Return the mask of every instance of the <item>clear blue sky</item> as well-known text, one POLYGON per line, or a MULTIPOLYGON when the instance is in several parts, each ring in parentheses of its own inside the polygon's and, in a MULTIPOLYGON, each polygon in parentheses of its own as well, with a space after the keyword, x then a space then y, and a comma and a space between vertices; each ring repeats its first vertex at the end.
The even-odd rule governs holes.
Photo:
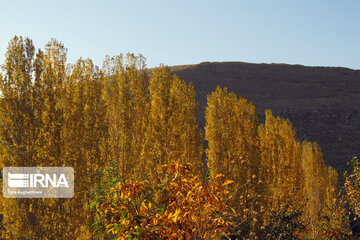
POLYGON ((300 0, 296 1, 282 0, 264 1, 250 0, 189 0, 177 1, 173 0, 111 1, 104 0, 100 1, 64 1, 15 0, 17 1, 2 1, 0 6, 0 62, 3 63, 5 52, 9 41, 14 35, 29 36, 37 48, 43 48, 46 42, 53 38, 63 42, 68 49, 68 62, 74 62, 80 57, 92 59, 97 65, 101 65, 105 55, 114 55, 127 52, 140 53, 146 57, 148 66, 152 67, 160 64, 175 65, 199 63, 205 61, 239 61, 261 63, 282 63, 324 66, 339 66, 360 69, 360 0, 300 0))

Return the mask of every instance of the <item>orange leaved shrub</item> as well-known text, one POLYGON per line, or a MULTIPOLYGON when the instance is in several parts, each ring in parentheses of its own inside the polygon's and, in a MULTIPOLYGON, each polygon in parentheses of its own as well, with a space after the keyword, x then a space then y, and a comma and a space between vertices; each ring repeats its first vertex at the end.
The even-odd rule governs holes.
POLYGON ((93 226, 99 237, 104 239, 117 237, 119 239, 191 239, 212 239, 218 236, 225 236, 229 225, 229 215, 235 213, 233 209, 227 204, 229 193, 227 189, 227 185, 232 184, 232 180, 224 180, 224 176, 219 173, 211 183, 206 184, 191 172, 192 166, 190 163, 182 165, 177 163, 170 165, 164 165, 163 177, 160 184, 154 188, 146 181, 136 182, 124 181, 126 182, 116 181, 109 185, 109 191, 100 192, 95 199, 91 206, 96 213, 96 222, 93 226))

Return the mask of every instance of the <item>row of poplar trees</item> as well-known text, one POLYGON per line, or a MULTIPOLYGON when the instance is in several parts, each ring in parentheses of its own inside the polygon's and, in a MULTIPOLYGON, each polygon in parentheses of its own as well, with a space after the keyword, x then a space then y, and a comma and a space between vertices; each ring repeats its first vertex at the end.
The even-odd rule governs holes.
POLYGON ((131 54, 107 57, 101 69, 88 60, 79 59, 75 64, 66 64, 67 51, 59 41, 51 40, 45 47, 45 51, 36 51, 31 40, 15 36, 10 42, 0 76, 0 166, 72 166, 75 171, 75 194, 73 199, 1 199, 1 212, 3 216, 3 230, 13 238, 24 239, 38 238, 45 239, 59 239, 90 238, 93 215, 89 207, 92 189, 98 181, 98 170, 114 162, 119 178, 125 180, 136 180, 149 179, 154 186, 158 183, 162 165, 177 162, 183 163, 191 162, 198 177, 213 179, 220 172, 237 183, 233 185, 233 205, 239 210, 244 207, 239 198, 245 190, 249 196, 259 199, 250 207, 269 209, 291 200, 300 207, 304 208, 307 216, 314 224, 319 213, 325 210, 327 204, 331 204, 332 189, 337 185, 337 172, 324 164, 320 148, 316 143, 300 142, 296 139, 295 130, 289 120, 274 116, 267 110, 265 124, 259 124, 255 106, 245 99, 218 87, 207 99, 205 137, 198 127, 196 117, 198 107, 193 86, 171 74, 169 67, 161 66, 150 71, 146 69, 144 57, 131 54), (208 142, 204 157, 204 140, 208 142), (249 180, 257 182, 250 186, 249 180))

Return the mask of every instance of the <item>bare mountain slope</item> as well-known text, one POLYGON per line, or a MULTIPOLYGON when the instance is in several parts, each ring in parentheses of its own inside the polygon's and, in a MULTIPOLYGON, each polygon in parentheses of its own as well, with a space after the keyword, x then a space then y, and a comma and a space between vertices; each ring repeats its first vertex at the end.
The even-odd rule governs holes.
POLYGON ((265 109, 270 108, 274 114, 289 118, 297 129, 298 139, 306 139, 318 142, 323 150, 325 162, 336 168, 341 174, 347 168, 346 163, 359 153, 360 149, 360 70, 353 70, 345 68, 325 67, 308 67, 300 65, 272 64, 254 64, 238 62, 221 62, 194 65, 171 66, 171 71, 188 82, 193 82, 199 103, 199 123, 204 127, 204 114, 206 106, 206 95, 210 93, 219 85, 254 102, 257 108, 261 121, 263 121, 265 109))

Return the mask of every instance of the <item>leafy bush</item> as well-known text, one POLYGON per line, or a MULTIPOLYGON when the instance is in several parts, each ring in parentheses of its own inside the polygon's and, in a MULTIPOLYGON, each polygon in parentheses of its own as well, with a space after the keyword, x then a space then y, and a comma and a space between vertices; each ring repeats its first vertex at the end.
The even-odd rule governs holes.
MULTIPOLYGON (((227 203, 229 193, 227 189, 227 185, 232 184, 232 180, 224 180, 224 175, 217 175, 212 183, 207 184, 199 179, 191 173, 192 165, 189 163, 183 165, 177 164, 163 166, 164 170, 163 177, 160 184, 153 189, 148 181, 118 181, 113 188, 109 183, 108 193, 98 190, 102 188, 100 186, 95 194, 94 199, 91 205, 92 209, 96 212, 96 221, 93 226, 98 238, 111 239, 115 237, 119 239, 195 239, 212 239, 219 236, 226 236, 229 224, 229 214, 235 214, 235 211, 227 203)), ((110 173, 107 178, 113 178, 110 173)), ((106 185, 103 181, 103 187, 106 185)))

